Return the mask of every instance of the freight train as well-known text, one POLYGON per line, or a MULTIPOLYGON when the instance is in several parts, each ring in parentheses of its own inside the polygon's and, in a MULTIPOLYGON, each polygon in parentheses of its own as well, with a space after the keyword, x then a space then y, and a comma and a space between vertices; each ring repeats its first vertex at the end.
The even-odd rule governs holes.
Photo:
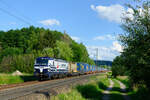
POLYGON ((59 78, 67 76, 71 76, 80 75, 86 74, 95 73, 105 70, 104 68, 101 68, 94 65, 90 65, 85 63, 80 63, 68 62, 64 60, 58 59, 47 57, 39 57, 37 58, 36 58, 34 66, 34 75, 40 79, 38 80, 50 79, 55 78, 59 78))

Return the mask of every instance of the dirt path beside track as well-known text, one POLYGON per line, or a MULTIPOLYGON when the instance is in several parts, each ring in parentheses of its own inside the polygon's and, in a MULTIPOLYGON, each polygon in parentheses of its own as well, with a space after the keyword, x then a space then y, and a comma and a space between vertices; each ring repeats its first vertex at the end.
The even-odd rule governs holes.
POLYGON ((109 87, 103 92, 104 96, 103 96, 102 100, 109 100, 109 98, 110 94, 109 96, 111 89, 112 91, 112 88, 114 84, 114 82, 110 79, 109 78, 110 83, 109 87))
POLYGON ((118 80, 116 81, 120 84, 120 88, 123 93, 121 93, 124 98, 124 100, 130 100, 130 98, 127 93, 125 93, 126 91, 126 87, 123 83, 118 80))
MULTIPOLYGON (((109 78, 110 85, 109 86, 103 93, 104 97, 103 95, 102 100, 109 100, 110 98, 111 92, 114 86, 114 82, 110 79, 109 78)), ((123 83, 118 80, 115 80, 120 84, 120 88, 121 92, 120 90, 122 97, 123 95, 124 100, 130 100, 130 98, 126 92, 126 87, 123 83)))

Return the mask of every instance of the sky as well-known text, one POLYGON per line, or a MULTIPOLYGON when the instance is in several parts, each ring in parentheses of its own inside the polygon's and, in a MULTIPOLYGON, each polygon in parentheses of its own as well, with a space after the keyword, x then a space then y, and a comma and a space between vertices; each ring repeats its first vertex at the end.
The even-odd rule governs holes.
MULTIPOLYGON (((87 48, 89 55, 92 59, 97 59, 96 56, 96 48, 98 48, 98 59, 101 60, 110 60, 112 61, 115 57, 119 55, 123 48, 117 40, 118 34, 122 34, 123 32, 124 31, 120 27, 122 23, 121 18, 122 17, 124 12, 126 11, 133 12, 129 9, 125 7, 125 3, 133 3, 132 0, 0 0, 0 30, 7 31, 11 29, 20 29, 24 27, 28 27, 32 25, 38 27, 43 27, 47 29, 48 28, 52 30, 57 30, 62 32, 66 31, 65 32, 70 35, 72 39, 73 39, 79 43, 83 43, 87 48)), ((130 14, 129 17, 133 17, 130 14)))

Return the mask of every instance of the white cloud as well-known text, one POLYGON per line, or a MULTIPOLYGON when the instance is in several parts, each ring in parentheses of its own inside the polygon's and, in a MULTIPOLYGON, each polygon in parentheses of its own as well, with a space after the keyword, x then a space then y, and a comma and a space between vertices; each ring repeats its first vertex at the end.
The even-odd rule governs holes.
POLYGON ((80 40, 80 38, 79 37, 71 36, 71 38, 77 42, 81 41, 80 40))
POLYGON ((87 46, 87 48, 90 58, 95 59, 96 59, 96 48, 98 48, 98 59, 101 60, 108 60, 112 61, 115 57, 119 55, 120 53, 115 51, 108 47, 100 46, 87 46))
POLYGON ((95 40, 115 40, 115 36, 108 34, 107 35, 99 36, 98 36, 92 39, 95 40))
POLYGON ((38 23, 40 23, 47 26, 58 25, 60 25, 60 22, 58 20, 54 19, 46 19, 48 20, 43 20, 38 23))
POLYGON ((106 6, 100 6, 102 5, 97 6, 91 5, 91 9, 97 12, 99 16, 100 17, 108 20, 111 21, 119 23, 121 23, 122 20, 120 19, 125 16, 122 15, 125 14, 126 10, 127 11, 130 13, 126 16, 128 17, 129 15, 129 18, 133 18, 132 13, 133 15, 132 11, 133 13, 132 9, 127 9, 127 10, 122 6, 118 4, 114 5, 106 6))
POLYGON ((114 41, 113 44, 112 50, 117 50, 115 51, 122 52, 123 51, 123 47, 117 42, 119 41, 114 41))
POLYGON ((116 41, 115 41, 111 44, 113 45, 109 47, 101 46, 86 46, 89 54, 90 58, 95 59, 96 59, 96 49, 98 49, 98 59, 101 60, 108 60, 112 61, 116 56, 120 55, 120 52, 124 51, 122 49, 124 48, 116 41))

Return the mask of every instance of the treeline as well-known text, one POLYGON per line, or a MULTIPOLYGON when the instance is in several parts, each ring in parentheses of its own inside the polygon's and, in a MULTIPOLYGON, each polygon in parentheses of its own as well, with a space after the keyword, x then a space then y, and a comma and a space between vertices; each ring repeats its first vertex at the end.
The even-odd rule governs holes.
POLYGON ((112 66, 112 61, 99 60, 94 60, 95 64, 98 66, 106 66, 104 65, 108 66, 112 66))
POLYGON ((124 47, 124 49, 120 56, 116 57, 113 62, 112 67, 112 71, 114 76, 121 75, 128 75, 130 79, 131 83, 131 85, 136 85, 141 86, 141 85, 145 87, 150 91, 150 1, 146 1, 140 2, 139 5, 135 6, 128 5, 128 7, 132 9, 134 13, 133 14, 133 19, 125 18, 124 17, 124 22, 125 22, 122 26, 123 29, 125 33, 120 36, 120 40, 122 44, 124 47))
POLYGON ((40 28, 32 26, 28 28, 17 29, 15 30, 10 30, 6 32, 2 31, 0 31, 0 72, 10 73, 16 70, 27 73, 33 73, 33 69, 34 63, 35 58, 38 57, 44 56, 57 58, 62 59, 69 61, 78 62, 83 62, 91 64, 94 64, 94 61, 90 59, 87 51, 85 46, 81 43, 78 43, 71 39, 66 33, 62 33, 57 31, 53 31, 48 29, 40 28))

